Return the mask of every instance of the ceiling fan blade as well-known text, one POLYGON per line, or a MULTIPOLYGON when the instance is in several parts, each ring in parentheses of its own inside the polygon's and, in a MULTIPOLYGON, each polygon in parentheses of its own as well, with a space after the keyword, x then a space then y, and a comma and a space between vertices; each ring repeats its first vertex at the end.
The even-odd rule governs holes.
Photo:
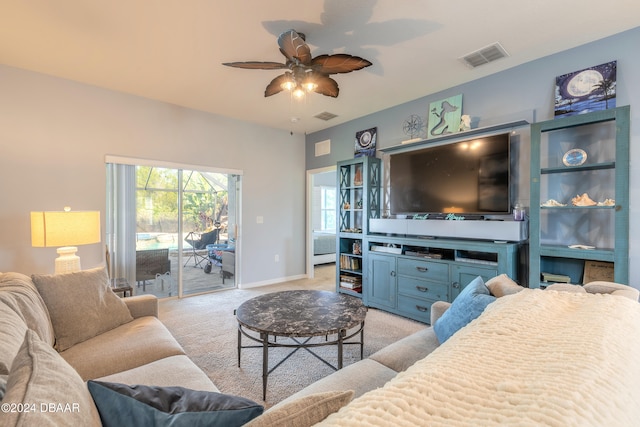
POLYGON ((353 71, 359 70, 372 65, 373 64, 369 61, 360 57, 346 54, 335 54, 333 55, 320 55, 312 59, 310 64, 313 68, 315 70, 325 74, 347 73, 353 71))
POLYGON ((281 53, 290 61, 295 62, 294 58, 298 60, 301 64, 308 65, 312 59, 309 46, 306 43, 303 37, 294 30, 291 29, 282 33, 278 38, 278 43, 281 53))
POLYGON ((271 81, 266 88, 264 96, 267 97, 277 94, 283 90, 282 85, 285 81, 288 81, 288 78, 286 74, 282 74, 271 81))
POLYGON ((339 89, 338 84, 336 81, 325 75, 318 75, 315 80, 315 82, 317 85, 314 92, 327 96, 336 98, 339 93, 339 89))
POLYGON ((247 61, 245 62, 239 62, 223 63, 223 65, 231 67, 249 69, 261 69, 265 70, 280 69, 284 69, 288 68, 286 64, 274 62, 247 61))

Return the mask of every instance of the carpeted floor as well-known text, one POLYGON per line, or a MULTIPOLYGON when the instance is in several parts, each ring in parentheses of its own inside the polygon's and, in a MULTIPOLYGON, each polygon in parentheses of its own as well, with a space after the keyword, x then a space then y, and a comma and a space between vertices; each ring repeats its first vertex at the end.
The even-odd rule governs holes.
MULTIPOLYGON (((241 368, 237 364, 237 322, 234 315, 234 309, 247 299, 268 292, 297 289, 335 290, 335 265, 316 268, 315 278, 298 280, 281 284, 246 290, 229 290, 181 299, 165 300, 160 301, 160 318, 184 348, 187 354, 212 380, 222 392, 250 398, 269 407, 317 380, 331 374, 333 370, 304 350, 299 351, 269 375, 266 401, 262 402, 262 349, 243 349, 241 368)), ((365 337, 364 356, 366 357, 387 345, 424 328, 423 324, 375 309, 369 309, 365 323, 365 337)), ((359 345, 344 346, 343 362, 345 366, 359 361, 359 345)), ((316 352, 335 365, 337 360, 337 350, 335 346, 317 348, 316 352)), ((284 349, 271 349, 269 367, 276 365, 288 351, 284 349)), ((250 344, 245 338, 244 344, 250 344)))

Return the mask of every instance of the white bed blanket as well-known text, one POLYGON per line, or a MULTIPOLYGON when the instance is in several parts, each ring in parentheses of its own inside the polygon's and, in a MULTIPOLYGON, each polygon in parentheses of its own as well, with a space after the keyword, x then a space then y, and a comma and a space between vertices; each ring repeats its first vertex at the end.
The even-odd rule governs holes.
POLYGON ((489 306, 481 316, 459 331, 431 354, 394 378, 382 388, 368 392, 317 425, 326 426, 504 426, 640 426, 640 304, 627 298, 612 295, 573 293, 526 289, 516 294, 500 298, 489 306))

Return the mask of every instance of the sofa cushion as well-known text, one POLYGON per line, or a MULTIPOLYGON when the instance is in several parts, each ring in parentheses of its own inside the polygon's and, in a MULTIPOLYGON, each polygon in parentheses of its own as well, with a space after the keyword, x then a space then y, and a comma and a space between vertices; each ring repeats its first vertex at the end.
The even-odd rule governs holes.
POLYGON ((28 426, 62 425, 89 426, 100 425, 99 415, 94 404, 86 385, 78 375, 59 355, 50 345, 42 341, 34 331, 28 330, 25 335, 23 343, 15 359, 8 377, 6 393, 2 404, 24 404, 22 411, 0 411, 0 425, 7 426, 21 425, 28 426))
POLYGON ((608 293, 614 295, 623 296, 631 299, 635 301, 638 301, 640 294, 639 290, 629 286, 613 282, 603 281, 594 281, 588 283, 584 285, 584 289, 589 293, 599 293, 603 294, 608 293))
POLYGON ((8 374, 11 368, 12 363, 20 348, 24 340, 25 333, 28 329, 22 317, 6 305, 0 304, 0 341, 1 345, 0 358, 0 374, 8 374))
MULTIPOLYGON (((27 276, 19 273, 5 273, 0 275, 0 305, 5 305, 9 307, 19 315, 24 321, 27 327, 35 331, 42 340, 52 345, 54 344, 54 332, 47 308, 42 298, 31 279, 27 276)), ((23 333, 20 338, 22 343, 23 333)))
POLYGON ((140 366, 170 356, 184 354, 184 350, 178 343, 161 321, 154 317, 147 316, 135 319, 116 328, 77 344, 65 351, 61 352, 61 356, 72 366, 73 366, 84 380, 93 379, 140 366))
POLYGON ((369 391, 383 386, 397 375, 397 372, 371 359, 364 359, 351 365, 346 366, 330 375, 315 382, 285 399, 272 407, 269 411, 297 400, 304 396, 320 393, 334 391, 346 391, 350 390, 354 391, 354 397, 358 397, 369 391))
POLYGON ((52 322, 56 341, 55 346, 58 351, 63 351, 78 343, 112 329, 133 319, 125 304, 111 289, 105 267, 100 267, 93 269, 65 274, 49 275, 32 275, 32 279, 46 303, 52 322))
POLYGON ((143 384, 157 386, 181 386, 196 390, 220 392, 208 376, 186 355, 177 355, 168 357, 130 369, 103 377, 97 378, 97 380, 107 382, 114 382, 128 384, 143 384))
POLYGON ((140 385, 131 386, 117 383, 89 381, 88 386, 101 417, 103 427, 118 427, 127 425, 144 426, 152 426, 191 427, 217 425, 228 427, 241 426, 263 413, 263 406, 245 398, 213 392, 198 391, 180 387, 163 387, 140 385))
POLYGON ((502 274, 487 280, 486 285, 492 295, 498 298, 507 295, 513 294, 519 292, 525 288, 520 286, 507 275, 506 274, 502 274))
POLYGON ((586 293, 586 290, 582 286, 566 283, 553 283, 545 288, 545 290, 552 291, 568 292, 581 293, 586 293))
POLYGON ((6 392, 6 390, 8 375, 2 374, 0 376, 0 401, 2 401, 6 392))
POLYGON ((398 341, 383 348, 370 356, 369 358, 376 361, 389 368, 397 372, 402 372, 419 360, 425 357, 438 347, 439 343, 434 331, 430 326, 425 328, 398 341))
POLYGON ((54 340, 53 330, 47 309, 35 286, 29 277, 19 273, 5 273, 0 275, 0 343, 2 343, 2 351, 0 351, 0 374, 8 374, 13 360, 24 340, 26 329, 33 329, 42 340, 53 346, 54 340))
POLYGON ((311 426, 323 420, 328 416, 346 405, 352 400, 354 393, 351 389, 347 391, 332 391, 309 395, 300 398, 269 410, 259 417, 250 422, 246 427, 304 427, 311 426))
POLYGON ((497 299, 492 295, 480 276, 479 276, 467 285, 455 299, 450 307, 438 320, 433 327, 439 342, 443 343, 457 331, 479 316, 489 304, 497 299))
POLYGON ((54 340, 53 330, 47 309, 35 286, 29 277, 19 273, 5 273, 0 275, 0 343, 2 343, 2 351, 0 351, 0 374, 8 374, 11 367, 12 362, 23 342, 26 330, 31 329, 35 331, 42 340, 53 346, 54 340))

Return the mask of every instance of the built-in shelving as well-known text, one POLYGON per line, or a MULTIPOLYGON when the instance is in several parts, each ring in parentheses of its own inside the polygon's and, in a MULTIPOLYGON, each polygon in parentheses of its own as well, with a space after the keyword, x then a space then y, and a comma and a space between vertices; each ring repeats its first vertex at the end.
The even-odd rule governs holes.
POLYGON ((621 107, 531 124, 531 182, 529 287, 543 287, 548 285, 543 274, 564 278, 574 284, 583 284, 595 278, 628 284, 629 174, 629 106, 621 107), (583 164, 574 166, 564 164, 562 158, 568 151, 576 148, 584 150, 586 157, 583 164), (572 199, 585 193, 597 203, 610 199, 609 204, 589 206, 573 206, 572 199), (552 199, 564 206, 546 206, 552 199), (582 245, 583 248, 570 248, 574 245, 582 245), (593 275, 595 269, 602 273, 593 275))
POLYGON ((380 190, 381 163, 379 159, 372 157, 360 157, 337 163, 338 192, 337 209, 338 230, 336 246, 336 263, 337 291, 363 298, 363 266, 364 262, 363 253, 369 228, 370 220, 380 217, 380 190))

